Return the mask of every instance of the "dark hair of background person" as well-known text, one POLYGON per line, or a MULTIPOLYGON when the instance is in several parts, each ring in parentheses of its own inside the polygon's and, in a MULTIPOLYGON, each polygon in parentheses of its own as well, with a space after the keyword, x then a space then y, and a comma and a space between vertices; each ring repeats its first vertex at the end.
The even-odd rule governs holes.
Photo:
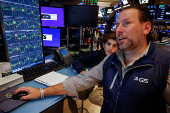
POLYGON ((139 17, 138 15, 139 21, 140 23, 144 23, 149 21, 151 24, 151 30, 147 36, 147 42, 152 41, 153 41, 155 40, 155 36, 153 32, 153 19, 149 10, 146 6, 131 6, 127 7, 122 10, 121 11, 121 12, 127 9, 129 9, 133 8, 138 10, 139 12, 139 17))
POLYGON ((107 39, 112 39, 116 41, 117 41, 116 34, 115 32, 111 33, 104 34, 103 38, 101 40, 101 45, 100 43, 101 51, 102 55, 105 56, 106 56, 105 53, 103 46, 103 42, 104 44, 109 40, 107 39))

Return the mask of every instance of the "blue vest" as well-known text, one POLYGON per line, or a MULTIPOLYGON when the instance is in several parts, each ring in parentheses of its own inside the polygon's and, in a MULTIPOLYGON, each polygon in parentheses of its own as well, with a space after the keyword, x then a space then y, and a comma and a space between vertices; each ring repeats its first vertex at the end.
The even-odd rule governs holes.
POLYGON ((111 54, 107 60, 105 62, 103 66, 103 78, 102 82, 103 86, 103 92, 104 100, 103 105, 101 111, 101 113, 166 113, 165 99, 163 97, 163 93, 165 89, 166 85, 166 82, 170 66, 170 53, 166 51, 156 48, 152 42, 151 44, 148 53, 145 57, 142 58, 133 65, 128 71, 125 75, 123 79, 122 78, 122 65, 117 56, 115 53, 111 54))

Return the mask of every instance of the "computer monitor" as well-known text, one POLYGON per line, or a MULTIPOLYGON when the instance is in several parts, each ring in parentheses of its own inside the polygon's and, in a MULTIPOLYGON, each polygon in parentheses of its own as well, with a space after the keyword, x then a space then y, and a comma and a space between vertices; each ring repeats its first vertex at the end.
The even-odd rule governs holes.
POLYGON ((50 7, 41 7, 41 14, 42 26, 53 27, 65 27, 64 24, 64 8, 60 8, 50 7))
POLYGON ((98 6, 84 5, 65 5, 64 8, 64 24, 67 26, 80 26, 95 27, 97 26, 98 18, 98 11, 99 7, 98 6))
POLYGON ((52 28, 42 28, 43 40, 43 46, 50 47, 60 47, 60 42, 61 30, 60 29, 52 28))
POLYGON ((156 16, 156 8, 157 10, 156 5, 150 5, 152 6, 147 6, 147 7, 149 10, 152 16, 153 20, 157 19, 156 18, 155 14, 156 16))
POLYGON ((5 47, 5 54, 7 59, 6 59, 11 65, 11 69, 12 73, 16 72, 25 68, 27 68, 37 64, 44 63, 43 49, 42 46, 41 25, 40 15, 39 0, 34 0, 34 2, 31 0, 24 0, 26 1, 18 0, 4 0, 0 2, 1 12, 0 12, 2 16, 0 17, 1 19, 1 30, 2 28, 1 34, 5 47))
POLYGON ((100 30, 103 34, 106 26, 106 24, 102 24, 100 28, 100 30))
POLYGON ((79 45, 80 43, 80 29, 69 29, 69 44, 75 44, 79 45))
POLYGON ((166 4, 162 5, 158 5, 157 19, 158 20, 170 20, 170 4, 166 4))
POLYGON ((118 17, 120 13, 118 12, 116 12, 115 19, 115 24, 117 21, 118 17))

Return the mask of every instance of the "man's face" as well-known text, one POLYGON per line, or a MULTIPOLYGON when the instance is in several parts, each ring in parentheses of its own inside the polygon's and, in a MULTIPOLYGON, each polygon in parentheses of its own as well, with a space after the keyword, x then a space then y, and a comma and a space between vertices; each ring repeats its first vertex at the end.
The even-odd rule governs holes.
POLYGON ((134 49, 134 48, 142 46, 142 44, 145 40, 146 43, 146 35, 144 35, 144 30, 143 23, 142 25, 139 21, 138 14, 138 10, 136 9, 127 9, 123 11, 122 11, 119 16, 117 22, 116 34, 118 43, 119 43, 119 48, 121 49, 128 50, 126 51, 130 50, 134 49))

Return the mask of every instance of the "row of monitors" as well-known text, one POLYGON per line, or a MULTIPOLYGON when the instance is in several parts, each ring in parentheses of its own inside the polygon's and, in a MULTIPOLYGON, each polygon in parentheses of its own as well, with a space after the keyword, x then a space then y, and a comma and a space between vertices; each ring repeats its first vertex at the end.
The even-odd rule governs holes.
MULTIPOLYGON (((152 16, 153 20, 166 20, 164 21, 169 20, 170 20, 170 4, 165 4, 161 5, 157 5, 145 6, 149 8, 147 9, 149 9, 152 16)), ((118 19, 119 12, 117 12, 115 18, 115 22, 117 22, 117 17, 118 19)))
MULTIPOLYGON (((0 41, 0 45, 2 46, 0 53, 2 53, 1 58, 3 58, 2 56, 3 55, 7 58, 5 59, 1 59, 1 60, 10 62, 11 68, 11 72, 14 73, 20 70, 36 65, 43 63, 45 63, 45 59, 44 55, 43 46, 56 47, 60 47, 60 39, 61 29, 51 28, 42 28, 41 30, 41 22, 40 13, 39 0, 0 0, 0 33, 1 36, 0 41), (43 33, 43 37, 42 39, 42 35, 43 33), (2 48, 6 48, 3 50, 2 48)), ((44 13, 43 12, 44 17, 42 18, 43 24, 44 25, 57 25, 54 27, 64 27, 63 9, 58 8, 52 10, 48 9, 41 8, 41 9, 44 13)), ((61 53, 66 56, 67 52, 67 51, 63 49, 60 49, 61 53)))
POLYGON ((90 27, 97 26, 98 16, 98 6, 94 6, 80 5, 73 5, 71 6, 64 6, 64 8, 46 7, 41 7, 41 14, 42 26, 45 27, 65 27, 65 25, 68 26, 80 26, 78 25, 84 26, 88 26, 90 27))
MULTIPOLYGON (((60 47, 62 43, 61 43, 60 39, 62 39, 64 38, 60 36, 64 35, 62 34, 68 31, 64 31, 67 29, 57 28, 42 28, 43 45, 43 46, 48 47, 60 47)), ((80 42, 80 33, 79 29, 69 29, 69 44, 79 44, 80 42)))
MULTIPOLYGON (((69 6, 64 6, 64 8, 48 7, 40 7, 42 24, 43 27, 65 27, 65 25, 68 26, 80 26, 78 25, 84 26, 88 26, 90 27, 97 26, 98 14, 98 6, 77 5, 67 5, 69 6)), ((3 13, 2 15, 7 18, 15 19, 15 20, 19 18, 26 19, 28 18, 31 19, 39 18, 40 16, 39 9, 37 9, 37 6, 28 5, 23 3, 18 3, 7 1, 8 2, 4 1, 1 3, 1 9, 3 13)))
POLYGON ((150 11, 152 16, 154 20, 170 20, 170 4, 165 4, 161 5, 157 5, 147 6, 150 11))

